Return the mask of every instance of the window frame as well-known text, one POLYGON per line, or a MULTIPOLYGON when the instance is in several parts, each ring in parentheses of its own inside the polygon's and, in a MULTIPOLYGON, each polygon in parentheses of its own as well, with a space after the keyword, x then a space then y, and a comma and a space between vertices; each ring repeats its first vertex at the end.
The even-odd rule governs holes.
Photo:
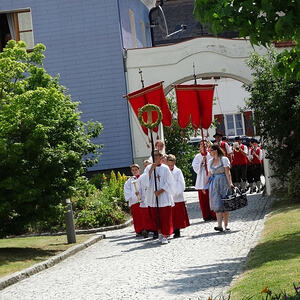
POLYGON ((232 116, 233 120, 234 129, 234 136, 235 136, 240 135, 245 135, 245 128, 244 121, 244 117, 242 113, 228 113, 224 114, 225 118, 224 117, 225 121, 224 123, 225 127, 225 131, 226 135, 231 136, 233 136, 233 135, 229 135, 229 132, 227 120, 228 116, 232 116), (240 115, 241 117, 241 121, 242 129, 243 133, 241 134, 237 134, 236 116, 236 115, 240 115))
MULTIPOLYGON (((31 22, 32 20, 32 16, 31 9, 29 8, 23 8, 25 9, 20 9, 4 11, 0 11, 0 14, 11 14, 13 15, 13 19, 15 30, 16 42, 19 42, 21 39, 21 34, 24 33, 28 32, 32 32, 32 36, 33 34, 33 23, 32 25, 32 29, 26 30, 20 30, 19 21, 19 14, 24 13, 30 13, 31 15, 31 22)), ((32 51, 33 49, 33 47, 32 48, 27 46, 27 51, 32 51)), ((32 41, 33 42, 33 46, 34 46, 34 35, 32 41)))

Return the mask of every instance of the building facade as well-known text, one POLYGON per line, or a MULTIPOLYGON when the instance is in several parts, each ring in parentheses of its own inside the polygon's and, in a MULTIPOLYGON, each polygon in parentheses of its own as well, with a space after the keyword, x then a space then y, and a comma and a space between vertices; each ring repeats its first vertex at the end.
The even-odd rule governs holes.
POLYGON ((6 0, 0 2, 0 47, 4 46, 8 38, 25 41, 29 49, 39 42, 47 46, 45 65, 46 71, 53 76, 60 75, 60 83, 66 86, 74 101, 80 101, 80 108, 83 121, 93 120, 101 122, 104 128, 100 136, 94 142, 103 145, 102 154, 99 164, 89 170, 94 171, 109 169, 126 168, 133 162, 132 140, 130 126, 128 103, 121 97, 127 93, 127 89, 123 58, 123 48, 147 47, 152 45, 149 22, 149 11, 156 1, 148 0, 50 0, 6 0))

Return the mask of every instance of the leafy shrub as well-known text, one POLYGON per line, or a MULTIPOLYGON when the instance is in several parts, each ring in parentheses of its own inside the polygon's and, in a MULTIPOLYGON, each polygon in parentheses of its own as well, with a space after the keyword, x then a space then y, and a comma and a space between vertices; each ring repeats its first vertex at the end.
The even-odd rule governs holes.
MULTIPOLYGON (((71 199, 73 208, 74 220, 76 229, 83 229, 94 228, 104 226, 108 226, 123 223, 128 217, 129 208, 124 196, 124 185, 127 179, 126 175, 121 175, 118 171, 117 175, 112 171, 108 179, 107 175, 101 175, 102 180, 103 178, 102 190, 97 189, 94 184, 91 184, 87 178, 83 176, 77 178, 71 199)), ((30 232, 61 231, 65 229, 65 221, 64 217, 65 211, 65 206, 61 203, 55 206, 49 205, 48 218, 44 220, 32 220, 23 231, 30 232)))
POLYGON ((118 207, 119 205, 123 211, 129 212, 129 208, 124 195, 124 185, 127 179, 127 177, 123 174, 122 176, 118 171, 117 175, 116 175, 113 170, 110 175, 110 179, 107 178, 102 189, 105 198, 109 199, 112 201, 117 201, 118 207))
POLYGON ((78 182, 78 187, 72 200, 73 206, 75 223, 76 228, 93 228, 101 226, 106 226, 123 223, 127 217, 126 212, 130 211, 124 196, 124 185, 127 179, 126 175, 121 175, 118 171, 117 176, 113 170, 109 177, 105 174, 93 176, 93 180, 88 182, 86 178, 81 178, 78 182), (102 190, 96 188, 94 184, 98 185, 98 182, 101 182, 102 190), (95 183, 91 184, 91 182, 95 183))
POLYGON ((94 185, 96 188, 101 190, 105 183, 107 179, 108 175, 103 173, 99 173, 94 175, 89 179, 89 183, 94 185))
POLYGON ((102 191, 97 190, 91 195, 86 199, 86 204, 83 210, 78 211, 74 211, 75 224, 77 228, 92 228, 117 224, 119 224, 125 221, 126 217, 117 203, 117 199, 109 199, 104 195, 102 191))
POLYGON ((272 165, 275 171, 275 175, 283 182, 290 178, 285 175, 293 171, 294 167, 299 164, 300 144, 300 124, 299 120, 300 108, 300 81, 294 81, 288 80, 274 73, 274 68, 277 64, 276 59, 278 55, 273 50, 268 52, 265 56, 260 56, 256 53, 251 55, 247 65, 252 69, 253 83, 245 86, 246 90, 250 93, 250 97, 247 102, 247 109, 252 109, 255 113, 254 121, 262 140, 263 146, 272 165))

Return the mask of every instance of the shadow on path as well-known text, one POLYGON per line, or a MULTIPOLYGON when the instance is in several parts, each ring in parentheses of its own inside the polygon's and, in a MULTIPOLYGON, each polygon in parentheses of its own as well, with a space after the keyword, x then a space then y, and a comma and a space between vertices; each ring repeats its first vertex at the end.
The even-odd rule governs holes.
POLYGON ((226 234, 226 235, 236 233, 240 231, 241 230, 229 230, 231 231, 227 231, 219 232, 215 231, 204 233, 202 233, 198 235, 194 235, 189 237, 189 239, 193 239, 207 237, 216 236, 226 234))
POLYGON ((131 248, 127 250, 121 251, 124 253, 140 250, 149 249, 153 248, 162 247, 161 243, 157 240, 155 240, 149 239, 144 241, 146 242, 141 245, 136 247, 131 248))
POLYGON ((243 256, 242 258, 237 258, 230 260, 220 260, 214 264, 210 264, 202 266, 197 266, 189 268, 185 270, 179 271, 174 271, 178 279, 168 281, 164 281, 162 285, 158 285, 153 287, 153 289, 159 288, 162 289, 168 289, 168 292, 176 295, 197 293, 198 291, 199 295, 203 290, 210 289, 216 287, 223 287, 231 282, 233 277, 240 265, 244 260, 243 256))

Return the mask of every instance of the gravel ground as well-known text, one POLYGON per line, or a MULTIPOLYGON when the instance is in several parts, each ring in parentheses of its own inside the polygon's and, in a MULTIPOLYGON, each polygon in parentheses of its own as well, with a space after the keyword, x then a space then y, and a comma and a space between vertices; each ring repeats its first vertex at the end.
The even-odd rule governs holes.
POLYGON ((40 300, 69 299, 158 299, 207 299, 209 295, 215 297, 226 292, 230 284, 243 267, 247 256, 250 250, 257 242, 262 231, 265 215, 270 211, 271 199, 258 194, 250 195, 248 199, 248 206, 230 214, 230 232, 220 233, 213 230, 216 222, 206 222, 202 220, 196 192, 186 192, 185 197, 190 218, 191 226, 182 231, 182 237, 178 239, 170 239, 168 245, 161 245, 157 240, 136 238, 132 226, 119 230, 105 232, 107 238, 82 251, 55 266, 7 288, 0 292, 0 300, 28 300, 36 299, 40 300))

